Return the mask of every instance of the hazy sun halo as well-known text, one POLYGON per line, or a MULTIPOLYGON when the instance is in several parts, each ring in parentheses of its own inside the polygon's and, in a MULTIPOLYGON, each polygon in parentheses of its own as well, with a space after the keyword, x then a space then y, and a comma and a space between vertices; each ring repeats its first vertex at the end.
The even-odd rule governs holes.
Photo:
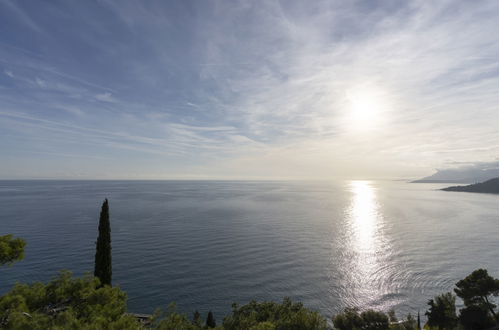
POLYGON ((348 125, 355 130, 365 131, 374 128, 379 125, 382 120, 384 115, 383 111, 386 110, 386 100, 381 92, 372 88, 359 88, 347 92, 347 101, 348 125))

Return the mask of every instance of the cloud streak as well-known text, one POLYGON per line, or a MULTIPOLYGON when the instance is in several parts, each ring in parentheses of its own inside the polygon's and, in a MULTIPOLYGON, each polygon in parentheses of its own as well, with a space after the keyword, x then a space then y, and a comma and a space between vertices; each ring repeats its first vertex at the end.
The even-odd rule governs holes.
MULTIPOLYGON (((2 19, 3 30, 12 34, 3 42, 11 46, 0 49, 0 68, 5 74, 0 80, 0 126, 9 145, 22 143, 23 150, 40 150, 34 140, 46 138, 48 142, 41 148, 54 156, 88 154, 94 147, 96 157, 104 156, 121 169, 121 173, 153 172, 163 177, 185 177, 187 173, 214 178, 227 177, 254 178, 417 177, 451 162, 493 161, 499 151, 499 134, 493 122, 499 122, 499 44, 495 39, 499 6, 496 1, 481 1, 472 4, 466 1, 382 3, 331 1, 288 1, 179 3, 106 1, 75 4, 71 7, 3 4, 13 16, 2 19), (376 115, 359 124, 363 117, 351 115, 357 104, 376 108, 376 115), (123 158, 147 157, 154 166, 131 162, 128 168, 121 163, 123 158), (31 43, 23 43, 26 25, 33 35, 31 43), (69 19, 74 27, 66 31, 59 26, 69 19)), ((14 159, 25 159, 31 156, 8 151, 14 159)), ((89 178, 99 163, 97 158, 87 171, 89 178)), ((7 177, 9 169, 0 167, 0 176, 7 177)), ((71 171, 76 171, 72 164, 62 162, 71 171)))

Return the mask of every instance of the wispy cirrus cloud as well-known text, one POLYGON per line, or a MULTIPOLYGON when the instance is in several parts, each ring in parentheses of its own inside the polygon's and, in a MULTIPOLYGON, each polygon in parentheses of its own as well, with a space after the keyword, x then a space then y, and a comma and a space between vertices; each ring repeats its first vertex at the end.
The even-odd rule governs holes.
POLYGON ((116 98, 112 96, 112 93, 106 92, 104 93, 95 95, 95 99, 99 100, 100 101, 114 103, 118 102, 116 98))
MULTIPOLYGON (((494 35, 498 28, 499 5, 494 1, 463 1, 378 3, 333 1, 291 1, 172 3, 105 0, 67 5, 45 5, 3 2, 2 31, 8 32, 0 50, 0 67, 5 74, 0 81, 0 125, 5 146, 18 144, 27 152, 14 157, 31 158, 29 150, 46 150, 57 163, 57 154, 76 154, 112 155, 108 163, 120 168, 119 173, 148 171, 168 177, 185 177, 187 173, 209 177, 294 177, 298 178, 418 176, 450 162, 492 161, 499 151, 499 135, 493 122, 499 122, 499 46, 494 35), (126 167, 122 158, 149 159, 147 164, 133 162, 126 167), (359 108, 376 108, 375 114, 354 114, 359 108), (45 138, 48 142, 42 146, 33 141, 45 138), (67 29, 60 29, 67 21, 73 22, 67 29)), ((98 162, 87 166, 88 177, 97 172, 98 162)), ((61 165, 75 170, 69 162, 61 161, 61 165)), ((0 166, 0 174, 9 172, 0 166)))

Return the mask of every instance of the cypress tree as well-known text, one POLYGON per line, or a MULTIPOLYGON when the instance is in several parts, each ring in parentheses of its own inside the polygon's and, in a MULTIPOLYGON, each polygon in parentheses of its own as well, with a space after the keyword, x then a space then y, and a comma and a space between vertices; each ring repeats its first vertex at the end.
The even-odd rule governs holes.
POLYGON ((206 326, 210 328, 215 328, 216 326, 216 321, 212 312, 213 311, 209 311, 206 322, 206 326))
POLYGON ((109 210, 108 201, 106 198, 102 205, 98 229, 99 233, 96 244, 94 276, 99 278, 102 285, 111 285, 112 273, 111 244, 111 231, 109 217, 109 210))

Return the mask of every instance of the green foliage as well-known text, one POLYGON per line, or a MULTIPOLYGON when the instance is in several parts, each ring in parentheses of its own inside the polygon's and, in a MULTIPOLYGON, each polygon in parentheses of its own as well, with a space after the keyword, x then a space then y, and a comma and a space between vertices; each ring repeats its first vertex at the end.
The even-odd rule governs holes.
POLYGON ((429 310, 424 314, 428 317, 427 325, 431 327, 435 327, 439 329, 447 329, 451 330, 456 328, 458 319, 456 313, 456 307, 455 303, 456 299, 456 296, 449 292, 437 296, 432 299, 428 300, 429 310))
POLYGON ((418 329, 418 326, 419 322, 409 313, 404 321, 395 327, 391 327, 391 329, 404 330, 409 330, 418 329))
MULTIPOLYGON (((419 329, 418 326, 419 323, 412 314, 408 314, 405 319, 405 320, 398 321, 397 323, 390 324, 390 325, 389 329, 394 330, 410 330, 419 329)), ((389 320, 391 321, 389 322, 397 322, 395 321, 389 320)))
POLYGON ((108 286, 101 287, 98 279, 88 276, 81 278, 73 278, 69 271, 63 271, 47 285, 38 282, 31 285, 17 283, 7 294, 0 297, 0 327, 7 329, 67 329, 71 328, 84 329, 138 329, 139 325, 135 318, 126 314, 126 304, 127 294, 118 288, 112 288, 108 286))
POLYGON ((201 315, 197 309, 193 314, 193 322, 192 320, 193 325, 194 325, 200 328, 202 327, 202 322, 201 315))
POLYGON ((355 308, 346 308, 343 313, 338 314, 333 318, 333 322, 335 327, 341 330, 354 330, 358 329, 375 330, 382 330, 389 329, 389 316, 382 312, 371 310, 369 310, 359 313, 359 310, 355 308))
POLYGON ((275 330, 276 328, 275 324, 271 322, 261 322, 256 325, 250 328, 250 330, 275 330))
POLYGON ((111 231, 109 217, 109 210, 108 201, 106 198, 103 203, 100 215, 99 225, 98 229, 99 233, 96 245, 94 276, 100 279, 102 285, 111 285, 112 277, 112 267, 111 244, 111 231))
POLYGON ((204 329, 201 323, 200 318, 200 314, 196 311, 192 322, 188 319, 186 315, 178 313, 175 303, 171 303, 168 307, 168 310, 165 312, 160 309, 156 310, 152 318, 152 323, 151 327, 155 329, 164 330, 197 330, 204 329))
POLYGON ((389 318, 389 322, 397 322, 398 320, 396 316, 395 310, 394 309, 390 309, 387 314, 388 318, 389 318))
POLYGON ((368 310, 361 313, 361 317, 363 320, 365 324, 364 329, 373 330, 377 330, 388 329, 389 323, 388 316, 382 312, 380 312, 372 310, 368 310))
POLYGON ((333 322, 335 327, 341 330, 359 329, 363 327, 364 323, 362 318, 359 313, 358 309, 354 308, 345 308, 343 312, 333 317, 333 322))
POLYGON ((12 235, 8 234, 9 235, 0 236, 0 265, 10 265, 16 261, 22 260, 24 257, 24 250, 26 243, 23 239, 19 238, 14 239, 12 235))
POLYGON ((234 303, 232 313, 227 316, 223 322, 223 328, 231 330, 268 329, 282 330, 287 329, 293 330, 294 329, 327 329, 327 322, 319 313, 307 309, 300 303, 293 303, 289 298, 285 298, 281 304, 273 302, 260 302, 252 301, 246 305, 240 306, 234 303))
POLYGON ((464 279, 456 283, 455 293, 461 298, 462 298, 467 309, 461 310, 460 321, 462 325, 474 323, 472 322, 475 318, 484 313, 487 314, 480 317, 485 320, 492 318, 499 319, 494 311, 496 305, 491 302, 491 297, 499 295, 499 280, 489 276, 487 270, 483 269, 479 269, 474 271, 464 279))
POLYGON ((473 306, 466 307, 460 310, 459 321, 464 328, 464 329, 475 330, 489 329, 493 326, 495 322, 491 317, 488 310, 482 306, 472 305, 473 306))
POLYGON ((499 280, 489 276, 487 270, 483 269, 479 269, 474 271, 464 279, 457 282, 455 291, 458 296, 463 299, 466 306, 475 305, 485 305, 488 307, 490 303, 487 298, 489 295, 499 295, 499 280))

